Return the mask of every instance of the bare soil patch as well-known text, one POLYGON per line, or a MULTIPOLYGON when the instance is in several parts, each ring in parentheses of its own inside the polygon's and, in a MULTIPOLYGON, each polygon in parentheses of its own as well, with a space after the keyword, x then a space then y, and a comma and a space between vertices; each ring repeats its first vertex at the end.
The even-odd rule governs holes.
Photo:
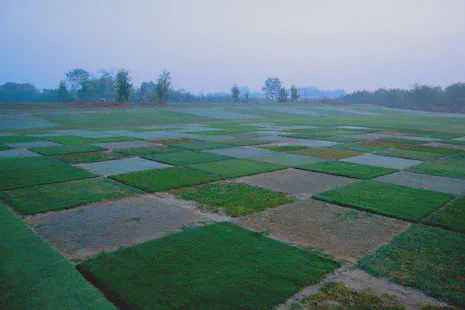
POLYGON ((349 209, 311 199, 300 201, 294 204, 267 210, 261 213, 238 219, 238 224, 246 228, 266 233, 271 237, 302 247, 310 247, 315 250, 323 252, 332 256, 336 259, 354 263, 359 259, 367 255, 411 226, 407 222, 354 210, 349 209))

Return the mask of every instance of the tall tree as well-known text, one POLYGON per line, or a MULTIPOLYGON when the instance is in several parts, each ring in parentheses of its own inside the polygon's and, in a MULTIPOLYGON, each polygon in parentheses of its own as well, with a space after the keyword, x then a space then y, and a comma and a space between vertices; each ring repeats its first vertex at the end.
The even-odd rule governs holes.
POLYGON ((298 90, 295 86, 296 85, 292 85, 290 88, 291 96, 291 100, 292 102, 296 102, 298 101, 300 96, 298 90))
POLYGON ((169 72, 165 68, 160 74, 157 81, 156 86, 156 93, 158 101, 163 102, 164 102, 168 101, 170 97, 170 93, 172 89, 171 76, 169 72))
POLYGON ((131 79, 127 70, 121 69, 117 74, 115 84, 116 94, 116 98, 118 102, 127 102, 129 101, 132 84, 130 83, 131 79))
POLYGON ((264 95, 267 100, 275 100, 278 98, 282 83, 281 82, 278 77, 269 77, 265 82, 264 86, 262 88, 263 93, 264 91, 264 95))
POLYGON ((231 89, 231 94, 233 102, 238 103, 239 101, 240 92, 239 88, 237 84, 236 85, 235 83, 231 89))
POLYGON ((69 93, 66 86, 66 82, 63 80, 61 81, 60 81, 58 89, 58 98, 59 102, 66 102, 68 99, 69 101, 69 93))
POLYGON ((289 94, 285 87, 281 87, 279 91, 278 98, 276 99, 280 102, 287 102, 289 99, 289 94))
POLYGON ((65 74, 67 80, 70 86, 71 90, 75 91, 79 89, 82 85, 82 83, 90 79, 90 73, 85 70, 81 68, 77 68, 72 70, 65 74))
POLYGON ((243 102, 245 103, 249 103, 250 99, 250 89, 248 87, 244 87, 246 88, 244 89, 242 97, 243 97, 243 102))

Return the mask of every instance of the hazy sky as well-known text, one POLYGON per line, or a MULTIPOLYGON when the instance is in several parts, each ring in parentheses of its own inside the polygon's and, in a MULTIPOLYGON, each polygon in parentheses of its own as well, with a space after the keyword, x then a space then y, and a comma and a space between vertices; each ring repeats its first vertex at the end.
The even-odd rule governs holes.
POLYGON ((195 92, 228 91, 234 83, 258 90, 268 76, 279 76, 286 85, 295 84, 299 86, 313 85, 325 89, 342 88, 348 91, 381 87, 407 87, 417 80, 422 83, 445 85, 458 81, 465 81, 465 0, 325 0, 278 0, 164 0, 79 0, 0 0, 0 84, 7 81, 32 82, 40 88, 55 87, 69 69, 80 67, 94 73, 101 69, 128 68, 136 85, 142 81, 155 79, 162 68, 167 68, 172 74, 174 86, 188 88, 195 92))

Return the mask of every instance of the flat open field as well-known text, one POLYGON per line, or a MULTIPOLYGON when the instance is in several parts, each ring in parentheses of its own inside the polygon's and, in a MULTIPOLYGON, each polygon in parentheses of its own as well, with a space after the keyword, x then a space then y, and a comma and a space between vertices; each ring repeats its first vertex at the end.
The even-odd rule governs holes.
POLYGON ((344 107, 304 104, 174 104, 109 108, 69 106, 58 104, 0 104, 0 300, 5 309, 114 309, 275 309, 340 309, 418 309, 430 307, 465 308, 465 146, 465 118, 461 115, 405 112, 362 105, 344 107))

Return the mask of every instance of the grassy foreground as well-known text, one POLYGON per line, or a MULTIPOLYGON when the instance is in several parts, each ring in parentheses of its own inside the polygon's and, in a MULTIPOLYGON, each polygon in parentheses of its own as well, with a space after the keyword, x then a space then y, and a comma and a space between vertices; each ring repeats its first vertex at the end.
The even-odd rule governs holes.
POLYGON ((45 243, 31 231, 27 227, 22 221, 14 216, 4 205, 0 203, 0 262, 0 279, 0 291, 0 304, 6 309, 116 309, 101 293, 87 282, 72 265, 68 262, 57 252, 45 243))
POLYGON ((192 309, 269 309, 283 302, 306 285, 314 283, 327 273, 338 267, 338 263, 249 231, 230 223, 219 223, 182 232, 112 253, 100 255, 81 264, 80 268, 85 276, 93 280, 96 285, 120 307, 127 307, 167 309, 179 308, 192 309))

